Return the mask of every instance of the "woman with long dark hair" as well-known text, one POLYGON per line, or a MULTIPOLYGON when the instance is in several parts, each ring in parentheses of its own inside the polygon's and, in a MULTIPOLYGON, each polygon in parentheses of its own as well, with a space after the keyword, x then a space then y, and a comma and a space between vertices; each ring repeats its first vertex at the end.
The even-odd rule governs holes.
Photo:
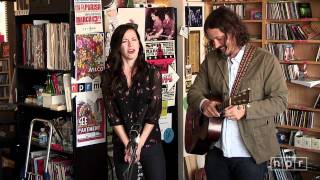
POLYGON ((134 165, 137 160, 141 162, 145 179, 165 180, 166 175, 165 164, 165 160, 161 144, 161 136, 158 121, 161 111, 162 100, 161 97, 161 74, 155 66, 148 64, 145 60, 143 48, 139 35, 135 26, 131 24, 125 24, 117 27, 112 36, 110 46, 111 52, 107 59, 105 71, 102 74, 102 89, 108 121, 113 128, 113 145, 114 161, 116 172, 118 179, 137 179, 137 167, 130 168, 130 178, 128 178, 128 166, 134 165))

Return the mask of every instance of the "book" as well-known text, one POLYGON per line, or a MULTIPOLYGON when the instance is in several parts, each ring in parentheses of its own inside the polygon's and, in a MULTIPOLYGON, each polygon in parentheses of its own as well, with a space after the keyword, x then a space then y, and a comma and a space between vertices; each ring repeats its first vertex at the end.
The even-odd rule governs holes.
POLYGON ((307 39, 316 39, 317 36, 319 36, 320 32, 319 32, 312 28, 311 24, 305 24, 301 26, 301 28, 304 33, 307 37, 307 39))
POLYGON ((0 49, 1 47, 0 53, 1 51, 0 56, 2 58, 9 57, 10 53, 9 43, 7 42, 4 42, 0 43, 0 49))
POLYGON ((319 95, 318 95, 316 100, 314 104, 314 108, 320 108, 320 92, 319 95))
POLYGON ((298 84, 311 88, 319 84, 320 84, 320 78, 314 79, 316 78, 306 78, 302 80, 297 79, 293 79, 292 78, 291 83, 298 84))
POLYGON ((320 59, 320 47, 319 45, 318 49, 315 61, 318 62, 320 59))
POLYGON ((68 73, 64 74, 63 73, 63 77, 64 93, 66 102, 67 112, 71 112, 72 110, 71 95, 71 75, 68 73))

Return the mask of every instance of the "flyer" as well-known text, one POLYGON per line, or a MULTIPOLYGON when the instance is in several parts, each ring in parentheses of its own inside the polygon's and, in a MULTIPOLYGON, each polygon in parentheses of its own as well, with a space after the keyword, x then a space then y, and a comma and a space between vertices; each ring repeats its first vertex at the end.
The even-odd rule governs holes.
POLYGON ((75 30, 76 34, 85 34, 97 32, 103 32, 102 6, 101 1, 102 0, 76 0, 74 1, 75 21, 75 30))

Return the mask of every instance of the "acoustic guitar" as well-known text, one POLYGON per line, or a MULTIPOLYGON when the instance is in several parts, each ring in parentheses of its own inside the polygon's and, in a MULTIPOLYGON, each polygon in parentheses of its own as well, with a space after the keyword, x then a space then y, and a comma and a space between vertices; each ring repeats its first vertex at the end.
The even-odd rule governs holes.
MULTIPOLYGON (((194 109, 189 106, 187 110, 185 128, 185 148, 187 153, 193 154, 197 154, 201 155, 206 153, 209 149, 210 144, 219 140, 221 134, 222 126, 222 122, 225 117, 222 115, 219 117, 213 117, 209 118, 204 115, 200 112, 198 108, 194 109)), ((241 92, 233 96, 228 100, 224 102, 217 106, 217 111, 221 112, 227 107, 231 105, 247 105, 250 101, 249 97, 250 89, 246 90, 241 92)), ((219 100, 216 98, 210 98, 210 100, 219 100)))

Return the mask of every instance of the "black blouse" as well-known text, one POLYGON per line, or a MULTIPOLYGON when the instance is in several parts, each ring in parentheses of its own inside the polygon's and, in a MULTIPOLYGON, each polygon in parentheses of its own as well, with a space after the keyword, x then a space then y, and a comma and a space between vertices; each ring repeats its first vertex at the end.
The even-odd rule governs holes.
MULTIPOLYGON (((142 119, 142 131, 145 123, 154 124, 154 127, 146 141, 144 147, 148 148, 155 144, 159 143, 161 140, 161 135, 158 120, 159 120, 162 106, 161 85, 161 75, 155 66, 147 64, 147 69, 143 75, 143 78, 138 78, 134 76, 132 80, 132 84, 130 88, 127 85, 127 81, 125 75, 122 73, 118 84, 113 92, 111 89, 111 71, 110 66, 107 65, 105 71, 101 74, 102 81, 101 85, 104 98, 107 115, 107 118, 111 126, 123 125, 128 135, 128 133, 132 124, 137 123, 138 119, 142 119), (140 117, 144 114, 144 118, 140 117)), ((114 148, 120 147, 123 148, 123 144, 118 136, 113 131, 113 142, 114 148)))

